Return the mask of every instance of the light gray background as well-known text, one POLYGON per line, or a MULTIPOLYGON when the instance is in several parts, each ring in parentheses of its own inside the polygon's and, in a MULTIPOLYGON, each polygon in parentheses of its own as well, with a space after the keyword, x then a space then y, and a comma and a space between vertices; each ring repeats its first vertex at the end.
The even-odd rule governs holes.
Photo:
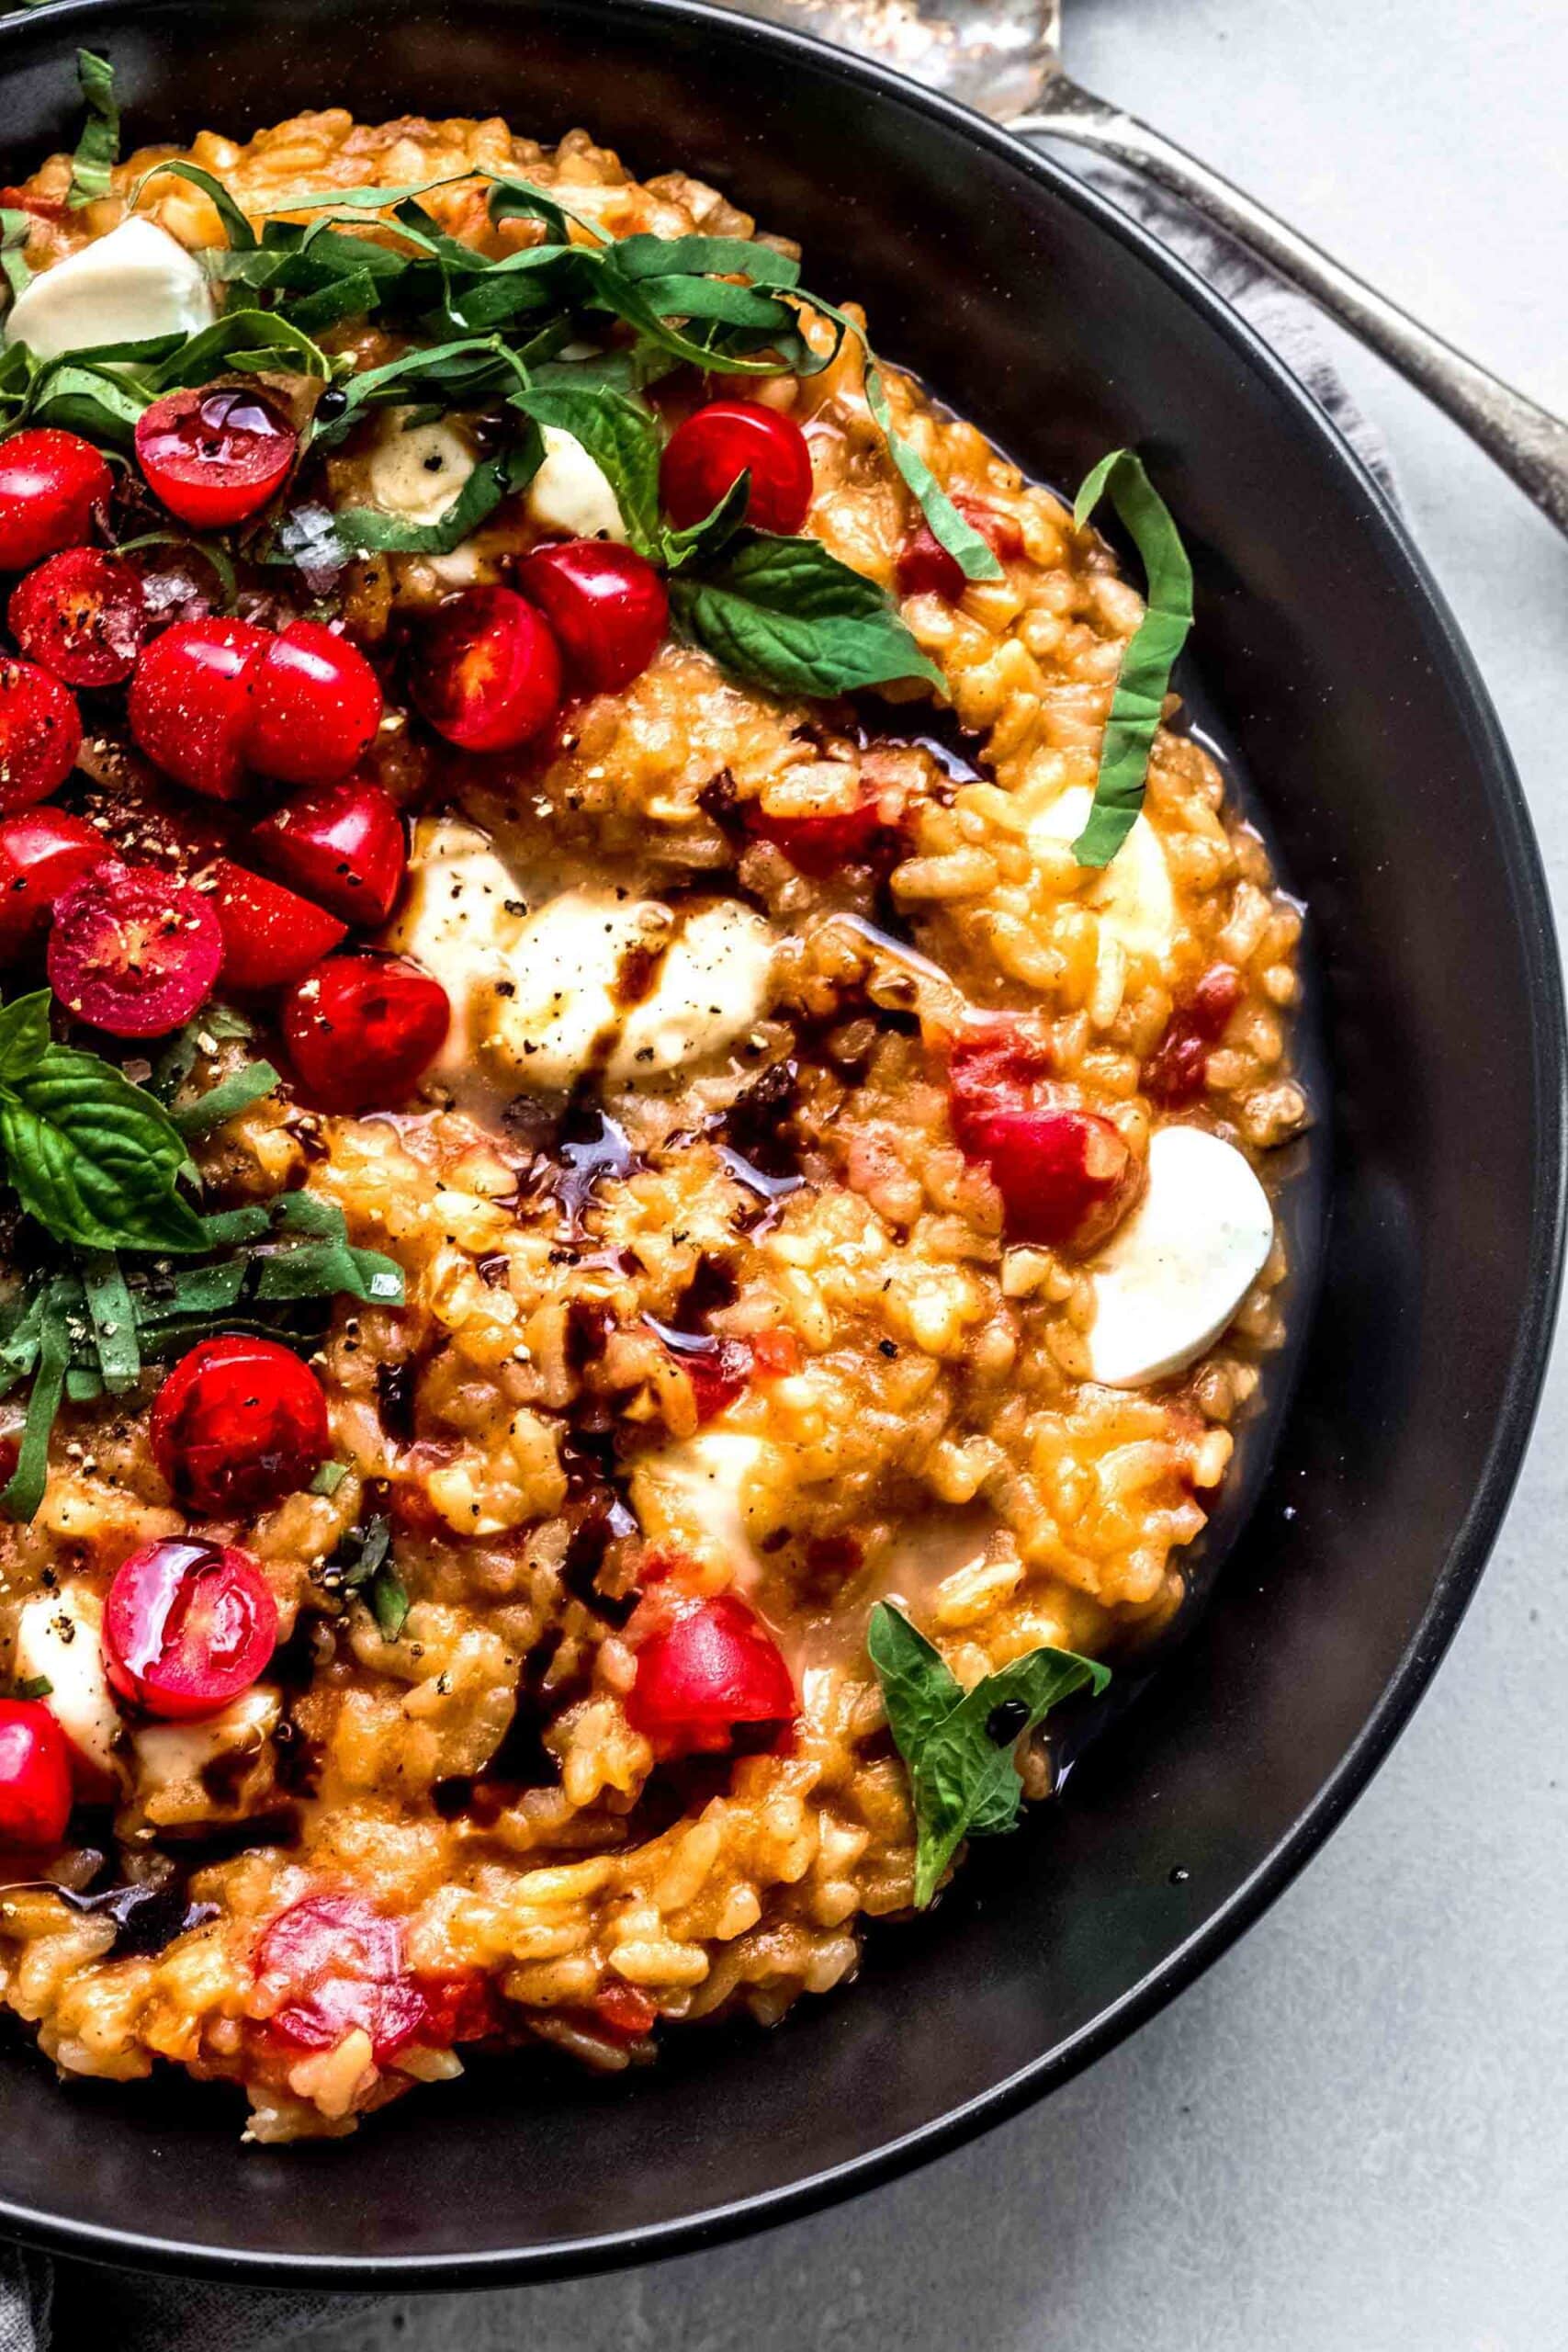
MULTIPOLYGON (((910 2179, 762 2239, 602 2280, 415 2303, 300 2341, 299 2352, 1553 2352, 1568 2344, 1568 1614, 1562 1607, 1568 1385, 1558 1369, 1506 1531, 1480 1596, 1416 1723, 1345 1827, 1258 1928, 1171 2009, 1050 2103, 910 2179)), ((1568 413, 1568 0, 1067 0, 1069 63, 1083 81, 1158 122, 1519 386, 1568 413)), ((1568 885, 1568 797, 1562 706, 1568 681, 1568 547, 1458 434, 1366 356, 1339 342, 1346 375, 1389 436, 1413 525, 1480 659, 1522 770, 1556 888, 1568 885)))

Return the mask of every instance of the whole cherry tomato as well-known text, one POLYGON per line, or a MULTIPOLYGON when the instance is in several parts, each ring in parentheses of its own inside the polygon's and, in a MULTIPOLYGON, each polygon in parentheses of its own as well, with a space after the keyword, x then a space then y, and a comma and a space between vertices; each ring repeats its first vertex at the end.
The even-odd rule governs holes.
POLYGON ((325 1396, 312 1371, 289 1349, 265 1338, 235 1335, 203 1340, 179 1360, 153 1400, 149 1437, 155 1463, 184 1509, 207 1516, 252 1515, 307 1486, 327 1454, 330 1440, 325 1396))
POLYGON ((275 1599, 258 1563, 245 1551, 192 1539, 159 1539, 130 1555, 114 1575, 104 1608, 104 1645, 107 1674, 114 1689, 150 1713, 174 1721, 214 1713, 257 1681, 276 1644, 277 1614, 275 1599))
POLYGON ((290 989, 281 1009, 281 1030, 299 1079, 320 1107, 339 1112, 387 1106, 406 1096, 441 1049, 449 1027, 450 1004, 445 989, 434 978, 406 959, 363 950, 328 956, 290 989))
POLYGON ((384 707, 379 683, 367 659, 340 633, 318 622, 294 621, 270 642, 252 676, 249 719, 243 752, 249 764, 262 774, 296 786, 331 783, 346 775, 375 738, 384 707))
POLYGON ((46 1704, 39 1701, 0 1699, 0 1845, 41 1850, 57 1847, 63 1839, 72 1806, 73 1792, 69 1751, 63 1734, 46 1704))
POLYGON ((376 929, 390 916, 404 877, 407 857, 403 822, 396 803, 382 786, 368 781, 354 778, 306 791, 254 829, 253 839, 257 854, 289 882, 349 923, 376 929))
POLYGON ((135 428, 136 458, 151 489, 171 514, 197 529, 220 529, 240 522, 259 509, 280 485, 292 464, 298 445, 297 435, 259 390, 229 386, 179 390, 156 400, 144 411, 135 428))
POLYGON ((112 486, 112 473, 105 458, 92 445, 75 435, 54 427, 24 429, 0 443, 0 571, 22 571, 49 555, 85 539, 96 514, 106 504, 112 486))
POLYGON ((12 592, 7 613, 10 628, 23 652, 69 686, 96 688, 116 684, 130 676, 151 624, 141 579, 130 564, 97 548, 78 546, 51 557, 26 576, 12 592))
POLYGON ((252 690, 259 661, 275 641, 268 632, 243 621, 209 618, 175 622, 143 647, 131 681, 129 702, 130 729, 139 748, 161 769, 194 791, 220 799, 234 799, 243 788, 252 690))
MULTIPOLYGON (((936 538, 929 525, 923 523, 900 549, 897 568, 897 582, 900 595, 935 594, 950 603, 957 603, 967 583, 960 564, 936 538)), ((1023 553, 1022 533, 1014 518, 961 493, 953 502, 1000 560, 1014 560, 1023 553)))
POLYGON ((743 471, 750 473, 750 484, 745 519, 759 530, 785 535, 799 533, 806 520, 814 489, 809 447, 799 426, 784 414, 757 401, 737 399, 714 401, 694 412, 673 433, 662 455, 660 490, 667 514, 677 527, 687 528, 703 520, 726 496, 743 471))
POLYGON ((459 747, 478 753, 513 750, 539 732, 555 714, 562 695, 561 658, 554 634, 541 614, 515 592, 497 585, 467 589, 437 608, 416 649, 411 669, 411 688, 416 706, 436 731, 459 747))
POLYGON ((177 1027, 203 1003, 217 978, 223 952, 222 928, 209 899, 158 867, 124 865, 109 858, 94 866, 57 899, 47 954, 48 977, 56 995, 75 1017, 115 1036, 160 1036, 177 1027))
POLYGON ((0 961, 12 962, 41 935, 51 911, 61 896, 109 854, 102 837, 84 818, 53 808, 39 808, 0 819, 0 961))
POLYGON ((405 1967, 401 1926, 357 1894, 324 1893, 308 1896, 275 1917, 262 1936, 255 1956, 255 1981, 268 2031, 297 2049, 333 2049, 356 2029, 367 2034, 377 2064, 384 2063, 416 2039, 432 2039, 432 2018, 425 1995, 405 1967))
POLYGON ((643 1638, 637 1651, 635 1680, 625 1702, 628 1722, 648 1738, 660 1758, 728 1750, 741 1727, 789 1724, 798 1710, 791 1671, 768 1631, 747 1603, 732 1593, 700 1599, 659 1595, 667 1619, 643 1638))
POLYGON ((74 698, 59 681, 34 663, 0 655, 0 813, 30 806, 54 792, 72 771, 81 746, 83 726, 74 698))
POLYGON ((290 985, 346 938, 346 926, 321 908, 276 882, 222 858, 211 870, 209 896, 222 932, 223 950, 220 978, 223 986, 242 994, 254 994, 290 985))
POLYGON ((670 606, 664 582, 653 564, 629 548, 604 541, 578 539, 539 548, 525 560, 518 575, 525 594, 546 613, 575 683, 594 694, 620 691, 647 668, 664 636, 670 606))

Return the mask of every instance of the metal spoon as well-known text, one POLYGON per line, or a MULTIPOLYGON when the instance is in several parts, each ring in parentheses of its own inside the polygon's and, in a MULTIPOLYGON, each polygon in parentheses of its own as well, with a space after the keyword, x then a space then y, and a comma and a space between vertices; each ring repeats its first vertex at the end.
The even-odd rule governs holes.
POLYGON ((1424 391, 1474 439, 1555 524, 1568 533, 1568 424, 1472 361, 1260 204, 1154 129, 1083 89, 1067 76, 1060 62, 1061 0, 728 0, 739 12, 787 25, 880 62, 1021 133, 1065 138, 1137 170, 1183 198, 1303 291, 1424 391))

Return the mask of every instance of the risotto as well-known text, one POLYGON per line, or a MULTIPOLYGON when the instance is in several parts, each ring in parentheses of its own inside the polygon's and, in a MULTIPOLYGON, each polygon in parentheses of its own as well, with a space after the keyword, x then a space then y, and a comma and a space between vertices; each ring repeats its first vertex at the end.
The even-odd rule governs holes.
POLYGON ((356 124, 341 109, 121 159, 107 69, 84 57, 85 135, 0 199, 9 309, 0 365, 0 566, 11 582, 0 684, 0 1146, 6 1178, 0 1422, 0 1994, 64 2075, 131 2081, 165 2061, 244 2089, 256 2140, 347 2133, 361 2115, 504 2046, 550 2045, 606 2072, 649 2062, 675 2026, 740 2013, 764 2024, 853 1977, 863 1924, 929 1905, 965 1850, 1052 1791, 1051 1730, 1168 1622, 1280 1323, 1272 1156, 1308 1119, 1289 1049, 1301 917, 1168 688, 1191 593, 1177 528, 1134 452, 1110 453, 1072 509, 874 355, 874 321, 805 288, 796 250, 679 170, 641 184, 581 131, 549 151, 496 119, 356 124), (1094 526, 1103 501, 1138 553, 1134 586, 1094 526))

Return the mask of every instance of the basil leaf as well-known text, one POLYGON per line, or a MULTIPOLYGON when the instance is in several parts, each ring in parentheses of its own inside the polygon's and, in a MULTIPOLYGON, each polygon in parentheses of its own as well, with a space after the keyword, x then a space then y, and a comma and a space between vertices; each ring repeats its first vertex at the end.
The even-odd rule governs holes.
POLYGON ((326 379, 332 372, 330 361, 308 334, 278 314, 253 307, 229 311, 210 326, 181 343, 146 379, 152 393, 204 383, 225 369, 253 373, 265 368, 326 379))
POLYGON ((82 1283, 85 1303, 91 1320, 102 1385, 111 1394, 119 1394, 135 1385, 141 1372, 136 1308, 117 1256, 112 1252, 90 1253, 83 1261, 82 1283))
POLYGON ((63 1277, 49 1284, 42 1305, 39 1354, 16 1469, 0 1496, 0 1510, 14 1520, 31 1520, 41 1501, 47 1482, 49 1441, 62 1400, 71 1349, 67 1302, 73 1286, 63 1277))
POLYGON ((135 427, 152 397, 131 379, 73 356, 48 363, 37 377, 26 411, 28 422, 78 433, 96 445, 129 450, 133 442, 135 427))
POLYGON ((712 511, 696 524, 675 532, 664 526, 660 531, 658 553, 669 571, 672 572, 716 553, 733 537, 742 523, 751 491, 750 469, 743 470, 712 511))
POLYGON ((900 1613, 886 1602, 875 1605, 868 1632, 868 1649, 881 1683, 891 1732, 909 1775, 917 1827, 916 1907, 928 1905, 958 1845, 966 1836, 1003 1834, 1015 1826, 1023 1793, 1015 1758, 1018 1743, 1058 1702, 1086 1686, 1099 1694, 1110 1681, 1109 1668, 1073 1652, 1043 1646, 1012 1661, 964 1694, 936 1651, 900 1613))
POLYGON ((276 1090, 281 1082, 280 1072, 269 1062, 263 1060, 242 1066, 192 1102, 171 1112, 174 1125, 188 1140, 227 1122, 276 1090))
POLYGON ((73 158, 73 169, 67 202, 74 209, 110 194, 111 169, 118 159, 119 144, 119 114, 113 89, 113 68, 106 58, 83 49, 76 53, 77 77, 88 113, 73 158))
POLYGON ((388 1642, 397 1642, 412 1606, 407 1591, 396 1571, 389 1564, 381 1568, 371 1581, 368 1591, 368 1600, 378 1629, 388 1642))
POLYGON ((530 389, 513 395, 511 403, 542 425, 548 424, 571 435, 598 465, 608 480, 633 545, 644 554, 653 553, 659 539, 659 474, 662 443, 657 425, 648 413, 619 392, 606 389, 577 389, 557 386, 530 389))
POLYGON ((44 988, 0 1007, 0 1080, 19 1075, 35 1066, 51 1047, 50 1015, 52 1000, 51 991, 44 988))
POLYGON ((13 301, 31 280, 32 273, 25 258, 25 249, 29 241, 33 225, 32 216, 22 208, 0 207, 0 273, 4 274, 13 301))
POLYGON ((1136 452, 1120 448, 1104 458, 1084 481, 1074 504, 1074 526, 1083 529, 1102 495, 1109 492, 1112 505, 1138 548, 1147 580, 1147 604, 1144 617, 1124 650, 1101 748, 1093 803, 1083 831, 1072 845, 1079 865, 1103 868, 1122 847, 1143 805, 1149 756, 1176 662, 1193 623, 1192 571, 1172 515, 1154 488, 1136 452))
POLYGON ((201 1221, 175 1187, 187 1157, 184 1140, 156 1100, 94 1054, 52 1044, 29 1068, 11 1071, 0 1082, 0 1142, 9 1180, 24 1208, 56 1238, 88 1250, 136 1249, 188 1251, 206 1245, 201 1221))
POLYGON ((894 428, 880 369, 867 348, 864 381, 869 407, 881 430, 895 466, 911 492, 932 535, 958 564, 967 581, 1002 579, 1003 568, 993 549, 949 498, 918 452, 894 428))
POLYGON ((130 193, 128 210, 134 211, 147 185, 161 175, 173 175, 198 187, 210 198, 221 220, 231 251, 237 253, 256 249, 257 238, 245 214, 222 180, 201 166, 188 161, 173 159, 156 164, 140 176, 130 193))
MULTIPOLYGON (((199 1054, 206 1050, 203 1040, 217 1042, 249 1039, 254 1033, 250 1019, 229 1006, 212 1003, 187 1022, 164 1046, 155 1064, 149 1083, 152 1092, 166 1106, 188 1079, 199 1054)), ((178 535, 160 534, 124 544, 132 548, 167 537, 173 543, 178 535)))
POLYGON ((53 1691, 52 1682, 47 1676, 39 1675, 13 1681, 11 1688, 11 1695, 21 1700, 38 1700, 49 1697, 53 1691))
POLYGON ((667 240, 651 234, 637 233, 616 241, 613 250, 616 266, 625 277, 639 279, 674 277, 745 276, 755 285, 794 288, 799 281, 799 263, 794 258, 755 241, 694 234, 667 240))
POLYGON ((738 534, 719 558, 698 573, 680 573, 670 582, 672 607, 685 632, 732 673, 774 693, 826 697, 902 679, 921 679, 942 688, 942 675, 924 655, 880 588, 835 559, 820 542, 809 537, 778 537, 747 529, 738 534))

